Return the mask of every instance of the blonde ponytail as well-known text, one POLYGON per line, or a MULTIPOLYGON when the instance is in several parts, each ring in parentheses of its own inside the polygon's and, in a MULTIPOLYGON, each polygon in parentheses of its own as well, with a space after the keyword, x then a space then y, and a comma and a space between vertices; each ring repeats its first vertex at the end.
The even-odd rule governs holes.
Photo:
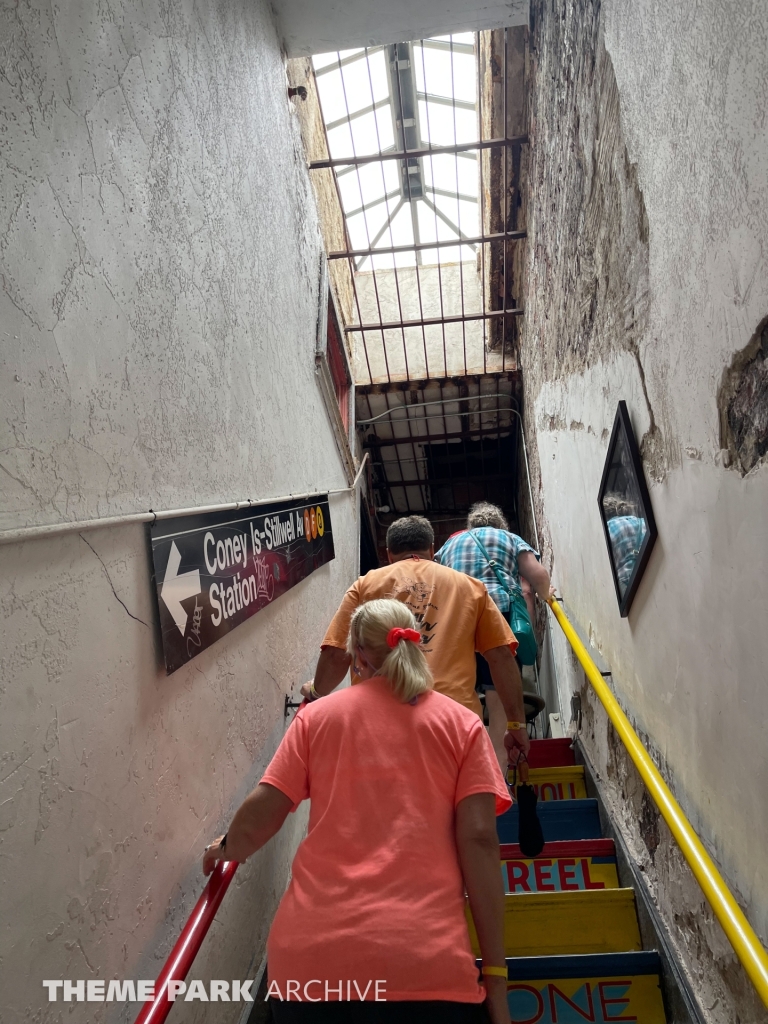
POLYGON ((433 679, 419 644, 401 637, 391 649, 386 640, 392 628, 417 629, 417 623, 411 611, 405 604, 393 599, 380 599, 367 602, 358 607, 351 620, 347 649, 354 659, 357 647, 363 647, 374 660, 378 673, 389 680, 396 697, 406 703, 433 687, 433 679))

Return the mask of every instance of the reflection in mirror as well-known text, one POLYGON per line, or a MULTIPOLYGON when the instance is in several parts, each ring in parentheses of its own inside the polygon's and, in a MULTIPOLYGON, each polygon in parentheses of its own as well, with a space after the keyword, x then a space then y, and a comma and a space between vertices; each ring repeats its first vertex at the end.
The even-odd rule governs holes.
POLYGON ((610 442, 599 495, 599 500, 621 614, 626 615, 656 535, 656 530, 639 453, 624 402, 620 402, 610 442))

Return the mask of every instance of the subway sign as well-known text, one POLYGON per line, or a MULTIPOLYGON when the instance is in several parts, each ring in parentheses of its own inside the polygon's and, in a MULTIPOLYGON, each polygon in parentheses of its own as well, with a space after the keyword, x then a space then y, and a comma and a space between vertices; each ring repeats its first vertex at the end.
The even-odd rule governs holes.
POLYGON ((166 668, 169 675, 335 557, 330 514, 327 495, 222 513, 210 513, 155 522, 150 529, 155 584, 166 668))

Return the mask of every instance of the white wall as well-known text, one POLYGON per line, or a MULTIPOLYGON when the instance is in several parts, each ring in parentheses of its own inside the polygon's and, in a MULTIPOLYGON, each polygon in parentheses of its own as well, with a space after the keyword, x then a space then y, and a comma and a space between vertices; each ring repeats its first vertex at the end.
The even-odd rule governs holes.
POLYGON ((373 0, 276 0, 273 4, 286 53, 292 57, 417 39, 431 36, 508 26, 527 24, 529 4, 524 0, 493 0, 489 2, 468 4, 452 0, 422 0, 417 4, 404 0, 390 0, 384 5, 373 0))
MULTIPOLYGON (((615 72, 629 163, 634 165, 649 225, 648 320, 635 357, 621 347, 631 309, 620 310, 613 327, 614 348, 581 370, 544 383, 532 394, 546 518, 551 533, 556 582, 580 623, 612 668, 618 697, 651 741, 689 818, 723 870, 764 942, 768 939, 768 802, 767 686, 768 634, 765 627, 768 602, 768 466, 764 461, 745 477, 725 467, 721 453, 717 396, 723 371, 768 314, 768 64, 763 3, 699 4, 696 9, 632 0, 606 0, 603 6, 605 44, 615 72), (626 399, 639 440, 652 426, 638 366, 642 365, 662 456, 645 464, 659 538, 628 619, 619 616, 596 499, 617 402, 626 399)), ((698 947, 700 993, 713 1021, 764 1019, 733 995, 706 976, 711 955, 726 975, 733 957, 721 936, 718 945, 698 947)), ((673 931, 695 933, 697 922, 672 889, 664 894, 673 931)))
MULTIPOLYGON (((184 2, 104 5, 84 0, 48 8, 24 3, 2 12, 0 212, 0 480, 0 528, 347 486, 313 370, 320 246, 315 208, 289 101, 279 43, 265 3, 249 1, 216 8, 184 2)), ((357 569, 357 523, 354 499, 341 495, 330 500, 337 558, 170 678, 162 668, 145 527, 126 526, 0 547, 0 983, 3 1021, 48 1018, 42 978, 154 977, 204 883, 197 864, 205 841, 228 821, 232 808, 257 779, 284 731, 283 696, 310 673, 329 615, 357 569)), ((301 815, 237 877, 197 968, 203 977, 243 977, 262 946, 303 822, 301 815)), ((103 1008, 74 1004, 67 1020, 103 1019, 103 1008)), ((235 1020, 241 1006, 221 1008, 220 1019, 235 1020)))

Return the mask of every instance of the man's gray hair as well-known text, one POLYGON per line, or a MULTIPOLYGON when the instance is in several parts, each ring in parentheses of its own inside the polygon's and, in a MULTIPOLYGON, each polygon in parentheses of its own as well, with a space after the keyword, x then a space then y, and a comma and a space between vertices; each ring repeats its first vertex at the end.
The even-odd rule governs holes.
POLYGON ((427 552, 434 543, 434 533, 431 523, 425 517, 414 515, 401 518, 392 523, 388 528, 386 536, 386 547, 392 554, 413 553, 427 552))
POLYGON ((483 527, 491 527, 507 531, 509 529, 507 520, 502 511, 499 507, 487 502, 477 502, 470 509, 467 520, 467 529, 473 529, 483 527))

